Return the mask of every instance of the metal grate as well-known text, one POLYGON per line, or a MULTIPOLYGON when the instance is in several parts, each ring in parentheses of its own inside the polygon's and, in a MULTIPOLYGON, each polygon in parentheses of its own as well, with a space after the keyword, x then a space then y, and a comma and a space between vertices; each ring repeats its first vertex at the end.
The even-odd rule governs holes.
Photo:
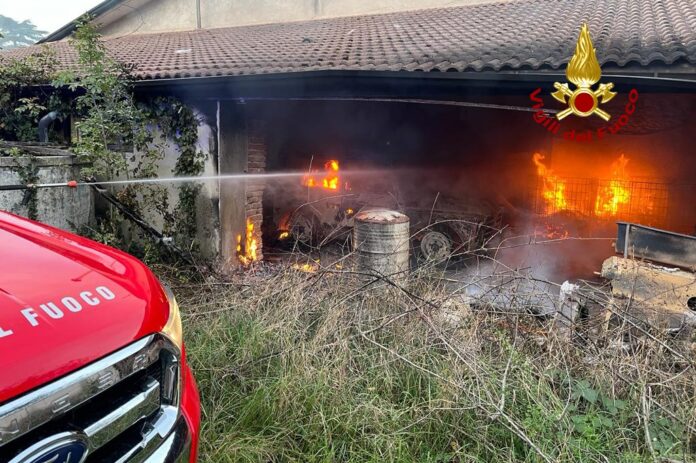
POLYGON ((540 177, 536 177, 536 187, 533 202, 534 213, 545 216, 564 213, 590 219, 604 221, 629 221, 651 226, 668 226, 677 220, 686 219, 678 212, 672 215, 673 210, 677 209, 674 199, 684 196, 684 189, 695 190, 694 185, 681 185, 642 179, 624 180, 610 180, 590 178, 557 177, 555 182, 551 184, 540 177), (619 196, 612 193, 618 189, 622 192, 619 196), (614 205, 611 200, 617 201, 614 205))

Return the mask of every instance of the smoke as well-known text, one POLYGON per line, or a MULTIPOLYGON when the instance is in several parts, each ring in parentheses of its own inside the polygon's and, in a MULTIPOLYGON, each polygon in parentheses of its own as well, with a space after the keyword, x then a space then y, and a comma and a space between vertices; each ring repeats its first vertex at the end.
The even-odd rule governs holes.
POLYGON ((613 243, 615 232, 610 226, 606 226, 589 236, 582 223, 560 218, 549 218, 542 222, 537 217, 516 217, 516 222, 510 225, 506 230, 496 252, 496 259, 507 267, 522 270, 537 278, 559 283, 567 280, 595 278, 595 272, 600 272, 602 261, 614 254, 613 243))

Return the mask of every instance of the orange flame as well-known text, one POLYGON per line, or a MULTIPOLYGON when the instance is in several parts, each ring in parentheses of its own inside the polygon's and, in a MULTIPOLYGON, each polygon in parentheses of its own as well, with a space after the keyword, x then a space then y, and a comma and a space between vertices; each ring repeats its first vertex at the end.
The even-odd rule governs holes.
POLYGON ((628 220, 627 214, 631 213, 629 206, 631 201, 640 203, 642 209, 650 210, 652 206, 651 194, 647 193, 632 199, 632 181, 628 173, 627 167, 629 159, 623 154, 611 164, 610 169, 611 173, 608 179, 595 178, 596 196, 593 189, 588 190, 590 197, 584 194, 585 190, 577 190, 577 185, 567 183, 573 180, 561 178, 543 163, 544 156, 538 153, 534 153, 533 158, 538 177, 542 180, 540 195, 544 202, 543 215, 549 215, 564 211, 574 212, 599 218, 612 218, 618 216, 628 220))
POLYGON ((324 164, 324 177, 320 179, 316 179, 320 172, 314 171, 304 176, 302 180, 302 185, 312 188, 321 186, 323 188, 329 190, 338 190, 340 186, 339 165, 339 161, 335 160, 330 160, 324 164))
POLYGON ((305 263, 301 264, 297 263, 293 263, 295 264, 292 264, 292 268, 299 271, 307 273, 315 273, 318 269, 318 263, 305 263))
POLYGON ((244 241, 241 234, 237 236, 237 245, 236 249, 238 258, 243 265, 247 266, 257 260, 257 241, 254 235, 254 225, 249 218, 247 220, 244 241))
POLYGON ((554 172, 543 163, 544 157, 541 153, 534 153, 533 158, 537 170, 537 174, 542 180, 542 196, 546 203, 545 212, 545 216, 552 213, 569 209, 569 205, 566 196, 566 183, 553 173, 554 172))
POLYGON ((598 187, 597 197, 595 203, 595 215, 599 217, 616 216, 621 209, 628 204, 631 198, 631 192, 628 185, 628 178, 626 168, 629 160, 622 154, 611 166, 611 179, 598 187))

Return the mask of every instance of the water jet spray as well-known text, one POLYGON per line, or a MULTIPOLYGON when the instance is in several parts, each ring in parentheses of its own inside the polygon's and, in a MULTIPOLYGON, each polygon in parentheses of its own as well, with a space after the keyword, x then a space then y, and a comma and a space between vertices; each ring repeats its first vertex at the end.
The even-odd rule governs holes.
POLYGON ((48 183, 35 183, 8 185, 0 185, 0 191, 63 187, 74 188, 81 186, 127 185, 132 184, 182 183, 183 182, 195 182, 215 180, 242 180, 244 179, 255 180, 271 178, 286 178, 300 177, 307 174, 304 172, 287 172, 285 173, 268 173, 250 174, 246 173, 219 175, 178 177, 150 178, 106 181, 99 181, 89 180, 81 182, 74 180, 64 182, 48 183))
MULTIPOLYGON (((72 180, 64 182, 50 183, 35 183, 8 185, 0 185, 0 191, 37 189, 42 188, 54 188, 61 187, 76 188, 79 186, 94 186, 117 185, 172 183, 197 182, 216 180, 258 180, 278 178, 299 178, 307 175, 307 172, 247 173, 200 176, 171 177, 157 178, 148 178, 106 181, 95 181, 92 179, 85 181, 72 180)), ((374 171, 342 171, 342 174, 361 174, 374 173, 374 171)))

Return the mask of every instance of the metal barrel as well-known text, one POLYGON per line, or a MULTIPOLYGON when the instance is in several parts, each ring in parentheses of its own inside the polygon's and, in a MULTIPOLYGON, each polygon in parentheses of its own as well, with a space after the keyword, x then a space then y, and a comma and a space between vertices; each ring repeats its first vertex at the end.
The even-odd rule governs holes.
POLYGON ((360 211, 354 216, 353 239, 353 245, 356 256, 355 262, 358 271, 371 275, 383 276, 392 279, 400 279, 406 276, 409 270, 409 241, 410 236, 409 227, 410 221, 406 215, 393 210, 373 208, 360 211))

